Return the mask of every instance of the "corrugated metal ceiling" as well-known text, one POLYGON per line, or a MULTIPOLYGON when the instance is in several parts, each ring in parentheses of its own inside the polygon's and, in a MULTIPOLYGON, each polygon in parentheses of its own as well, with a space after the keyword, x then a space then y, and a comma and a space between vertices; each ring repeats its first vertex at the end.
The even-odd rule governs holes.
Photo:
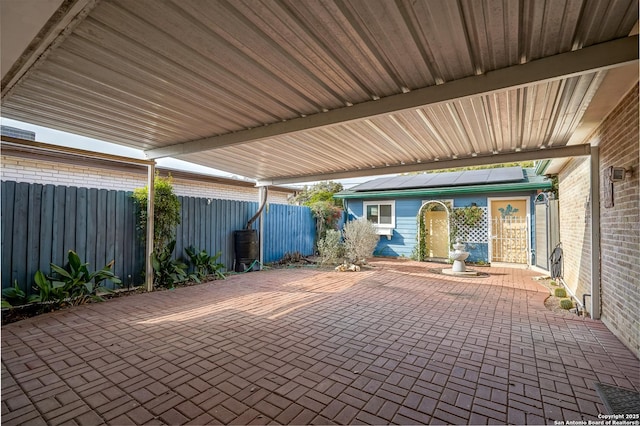
MULTIPOLYGON (((493 0, 390 1, 360 0, 291 1, 102 0, 79 25, 3 97, 3 116, 148 150, 246 131, 362 104, 528 62, 627 36, 638 18, 638 0, 497 1, 493 0)), ((175 157, 259 180, 283 179, 376 169, 383 173, 385 167, 561 146, 567 143, 607 71, 595 71, 475 95, 350 121, 213 148, 173 153, 175 157)))

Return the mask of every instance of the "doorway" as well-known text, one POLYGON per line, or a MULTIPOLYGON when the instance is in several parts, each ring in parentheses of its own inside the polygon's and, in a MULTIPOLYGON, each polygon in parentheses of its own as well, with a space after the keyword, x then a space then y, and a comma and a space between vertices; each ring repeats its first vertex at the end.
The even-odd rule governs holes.
POLYGON ((427 201, 422 207, 424 223, 424 235, 423 235, 425 250, 425 260, 446 260, 449 256, 449 210, 446 204, 440 201, 427 201))
POLYGON ((489 199, 489 210, 491 215, 489 232, 490 240, 490 256, 491 262, 501 262, 521 264, 528 264, 529 254, 529 228, 528 223, 529 199, 524 198, 508 198, 510 199, 495 198, 489 199))

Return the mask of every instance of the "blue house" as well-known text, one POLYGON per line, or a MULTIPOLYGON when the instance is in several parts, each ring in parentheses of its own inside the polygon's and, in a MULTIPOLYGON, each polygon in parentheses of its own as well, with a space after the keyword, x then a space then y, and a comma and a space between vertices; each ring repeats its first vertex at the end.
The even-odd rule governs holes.
POLYGON ((552 189, 552 182, 543 176, 538 176, 533 169, 524 169, 520 167, 500 168, 441 173, 405 175, 375 179, 336 194, 336 198, 343 199, 348 221, 364 217, 374 223, 380 238, 375 254, 380 256, 407 257, 421 260, 444 261, 448 259, 452 245, 458 237, 466 244, 470 262, 503 262, 519 264, 535 264, 535 199, 541 192, 552 189))

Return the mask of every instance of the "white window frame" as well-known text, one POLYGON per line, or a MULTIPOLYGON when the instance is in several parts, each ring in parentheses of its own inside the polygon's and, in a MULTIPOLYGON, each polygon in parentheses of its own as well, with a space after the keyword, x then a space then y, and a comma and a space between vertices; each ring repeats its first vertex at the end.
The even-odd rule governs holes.
POLYGON ((391 224, 384 224, 374 223, 375 228, 378 235, 383 235, 390 239, 393 234, 393 230, 395 229, 396 220, 395 207, 395 200, 379 200, 374 201, 363 201, 363 217, 368 220, 367 211, 369 206, 378 206, 378 210, 380 205, 391 205, 391 224))

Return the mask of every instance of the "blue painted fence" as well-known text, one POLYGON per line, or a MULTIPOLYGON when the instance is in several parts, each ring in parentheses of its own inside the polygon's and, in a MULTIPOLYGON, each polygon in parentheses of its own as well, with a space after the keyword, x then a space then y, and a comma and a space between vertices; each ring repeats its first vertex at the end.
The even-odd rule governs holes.
MULTIPOLYGON (((143 282, 144 258, 144 244, 136 231, 135 206, 130 192, 109 190, 22 183, 7 181, 1 183, 1 276, 2 288, 12 286, 15 279, 23 290, 30 291, 35 272, 39 269, 48 274, 50 270, 50 262, 60 265, 66 263, 66 253, 71 249, 77 252, 82 260, 89 263, 90 271, 100 268, 115 259, 114 272, 122 279, 123 284, 138 285, 143 282)), ((197 249, 205 249, 210 255, 222 251, 219 261, 230 271, 233 266, 233 231, 244 228, 248 220, 257 210, 259 203, 188 197, 179 197, 181 204, 181 223, 177 229, 175 257, 186 257, 183 248, 193 246, 197 249)), ((278 261, 286 252, 298 251, 305 255, 313 254, 315 223, 309 208, 285 205, 268 205, 265 211, 264 262, 278 261)), ((259 220, 254 225, 254 229, 259 229, 259 220)))

